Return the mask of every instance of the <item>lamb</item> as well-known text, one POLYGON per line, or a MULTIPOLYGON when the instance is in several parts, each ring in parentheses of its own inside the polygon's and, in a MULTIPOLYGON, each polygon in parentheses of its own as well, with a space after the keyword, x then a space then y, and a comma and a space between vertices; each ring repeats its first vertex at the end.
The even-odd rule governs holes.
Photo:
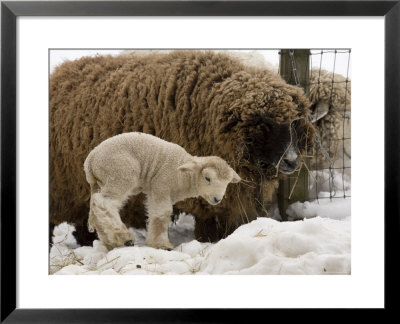
MULTIPOLYGON (((299 88, 288 84, 279 76, 267 70, 244 66, 241 61, 226 54, 209 51, 175 51, 168 54, 88 57, 65 63, 55 69, 50 78, 50 223, 55 225, 65 221, 76 225, 78 243, 88 245, 95 237, 89 234, 86 227, 90 196, 82 165, 88 153, 103 140, 118 134, 135 131, 146 133, 180 145, 190 154, 197 156, 218 156, 227 161, 243 180, 236 186, 228 186, 225 200, 215 206, 209 205, 204 200, 189 198, 174 205, 174 216, 183 211, 195 216, 195 238, 200 241, 215 241, 227 236, 239 226, 261 216, 268 216, 268 209, 278 186, 278 174, 295 172, 304 153, 312 147, 314 128, 308 120, 310 103, 299 88)), ((145 227, 144 194, 139 194, 130 198, 121 212, 121 218, 127 225, 138 228, 145 227)))
POLYGON ((147 241, 147 245, 151 247, 170 250, 172 246, 168 238, 168 225, 174 204, 187 198, 202 196, 210 205, 217 205, 222 199, 229 183, 236 183, 241 180, 238 174, 221 158, 214 156, 199 157, 190 155, 179 145, 165 141, 154 136, 138 132, 131 132, 118 135, 104 141, 90 152, 84 163, 84 170, 91 189, 91 198, 88 225, 90 232, 96 230, 100 239, 110 249, 123 245, 130 246, 134 244, 135 239, 122 222, 119 214, 119 210, 131 195, 136 195, 142 192, 146 195, 146 209, 149 217, 147 241))

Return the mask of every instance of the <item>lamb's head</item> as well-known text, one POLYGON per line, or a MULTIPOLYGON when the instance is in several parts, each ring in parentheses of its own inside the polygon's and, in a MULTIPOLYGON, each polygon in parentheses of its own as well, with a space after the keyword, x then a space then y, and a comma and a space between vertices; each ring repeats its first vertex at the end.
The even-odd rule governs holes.
POLYGON ((218 204, 223 198, 229 183, 236 183, 241 180, 240 176, 231 168, 225 160, 215 156, 209 156, 205 157, 194 157, 193 160, 184 164, 177 169, 181 172, 190 172, 196 174, 198 195, 199 195, 212 205, 218 204))

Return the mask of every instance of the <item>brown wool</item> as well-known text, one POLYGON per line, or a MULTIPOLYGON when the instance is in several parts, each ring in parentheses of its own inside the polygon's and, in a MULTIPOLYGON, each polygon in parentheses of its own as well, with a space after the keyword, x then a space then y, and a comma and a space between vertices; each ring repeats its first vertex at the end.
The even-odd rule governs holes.
MULTIPOLYGON (((265 210, 276 192, 278 179, 266 175, 276 173, 271 170, 262 175, 250 153, 254 144, 259 151, 270 144, 267 138, 262 138, 258 125, 267 117, 278 123, 289 123, 295 119, 301 118, 312 140, 313 128, 304 118, 310 112, 308 108, 310 104, 299 88, 287 84, 277 75, 269 71, 245 66, 238 60, 226 54, 207 51, 178 51, 168 54, 133 55, 85 57, 75 61, 66 62, 54 70, 50 80, 50 221, 53 225, 66 221, 77 226, 81 242, 85 242, 84 231, 78 227, 86 226, 88 217, 90 192, 83 168, 84 161, 89 152, 102 141, 117 134, 135 131, 148 133, 182 146, 188 153, 198 156, 214 155, 225 159, 244 181, 238 185, 229 187, 222 202, 215 207, 200 199, 191 198, 177 204, 173 211, 195 214, 196 222, 195 235, 198 240, 213 241, 226 236, 239 226, 260 216, 266 216, 265 210)), ((121 213, 122 219, 127 226, 144 227, 146 218, 143 206, 143 194, 131 198, 121 213)))

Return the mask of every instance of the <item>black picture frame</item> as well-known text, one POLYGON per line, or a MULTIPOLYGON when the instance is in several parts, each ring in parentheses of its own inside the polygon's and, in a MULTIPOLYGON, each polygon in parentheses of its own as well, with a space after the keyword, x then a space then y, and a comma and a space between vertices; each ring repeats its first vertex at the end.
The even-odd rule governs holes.
POLYGON ((400 1, 264 1, 95 1, 1 1, 1 322, 11 323, 86 323, 171 322, 179 323, 222 322, 237 322, 244 314, 248 320, 262 315, 266 310, 215 309, 211 310, 177 309, 56 309, 22 309, 16 308, 17 295, 16 290, 16 192, 17 188, 16 179, 16 113, 16 19, 20 16, 385 16, 385 22, 385 205, 385 310, 395 310, 397 306, 394 296, 399 281, 395 266, 389 266, 398 255, 397 249, 399 233, 400 197, 399 190, 400 178, 399 167, 400 146, 399 142, 400 108, 400 1))

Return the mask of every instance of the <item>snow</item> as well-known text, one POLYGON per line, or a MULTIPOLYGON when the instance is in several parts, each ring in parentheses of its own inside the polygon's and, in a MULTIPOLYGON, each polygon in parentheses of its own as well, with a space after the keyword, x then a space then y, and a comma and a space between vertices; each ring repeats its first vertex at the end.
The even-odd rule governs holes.
MULTIPOLYGON (((64 223, 54 228, 53 245, 50 251, 50 273, 57 275, 152 275, 157 274, 176 275, 180 274, 191 275, 226 274, 351 274, 351 195, 350 176, 336 171, 323 170, 312 172, 310 179, 310 201, 292 203, 287 210, 289 221, 281 223, 278 209, 274 208, 271 213, 271 218, 258 218, 250 223, 240 226, 234 233, 216 243, 201 243, 195 240, 194 233, 195 222, 193 215, 181 214, 175 223, 169 223, 169 238, 174 247, 172 251, 154 249, 145 245, 147 230, 130 228, 136 239, 135 246, 116 248, 110 251, 99 240, 95 240, 92 246, 79 246, 72 233, 76 229, 70 224, 64 223)), ((51 69, 64 60, 83 56, 82 52, 64 51, 51 51, 51 69)), ((246 63, 258 66, 268 51, 253 51, 246 63)), ((84 55, 97 55, 99 51, 92 50, 84 55)), ((117 50, 106 54, 118 54, 117 50)), ((329 55, 324 55, 324 63, 329 55)))
MULTIPOLYGON (((340 198, 344 192, 337 189, 335 191, 336 198, 315 200, 302 203, 297 202, 289 206, 287 213, 291 221, 284 222, 271 218, 260 217, 250 223, 240 226, 234 233, 216 243, 200 243, 194 239, 194 219, 192 215, 181 214, 176 222, 169 225, 169 236, 175 248, 171 251, 160 250, 145 246, 146 229, 130 229, 137 239, 134 247, 122 247, 108 251, 101 241, 95 240, 92 246, 78 247, 72 234, 74 226, 64 223, 54 229, 53 245, 50 252, 50 273, 60 275, 82 274, 87 275, 148 275, 163 274, 168 275, 249 274, 351 274, 351 198, 340 198)), ((324 184, 329 177, 329 171, 319 171, 319 195, 329 195, 324 184)), ((336 187, 345 189, 347 196, 350 192, 350 185, 344 178, 336 176, 335 181, 336 187)), ((314 182, 309 187, 315 186, 314 182)))
MULTIPOLYGON (((349 59, 349 53, 343 53, 325 52, 321 58, 320 50, 311 50, 311 64, 313 68, 321 68, 332 72, 334 65, 335 67, 335 72, 345 76, 347 75, 349 65, 349 78, 350 76, 352 63, 349 59)), ((78 59, 84 56, 111 55, 118 55, 125 51, 124 50, 116 49, 88 49, 84 50, 68 49, 50 49, 50 73, 52 73, 56 67, 67 61, 78 59)), ((250 66, 262 66, 277 71, 278 69, 280 57, 279 50, 272 50, 274 49, 264 50, 255 49, 251 50, 230 50, 230 52, 243 53, 243 60, 246 56, 246 61, 242 61, 250 66)), ((141 50, 135 50, 140 54, 141 50)), ((169 52, 169 50, 165 50, 164 52, 169 52)))

